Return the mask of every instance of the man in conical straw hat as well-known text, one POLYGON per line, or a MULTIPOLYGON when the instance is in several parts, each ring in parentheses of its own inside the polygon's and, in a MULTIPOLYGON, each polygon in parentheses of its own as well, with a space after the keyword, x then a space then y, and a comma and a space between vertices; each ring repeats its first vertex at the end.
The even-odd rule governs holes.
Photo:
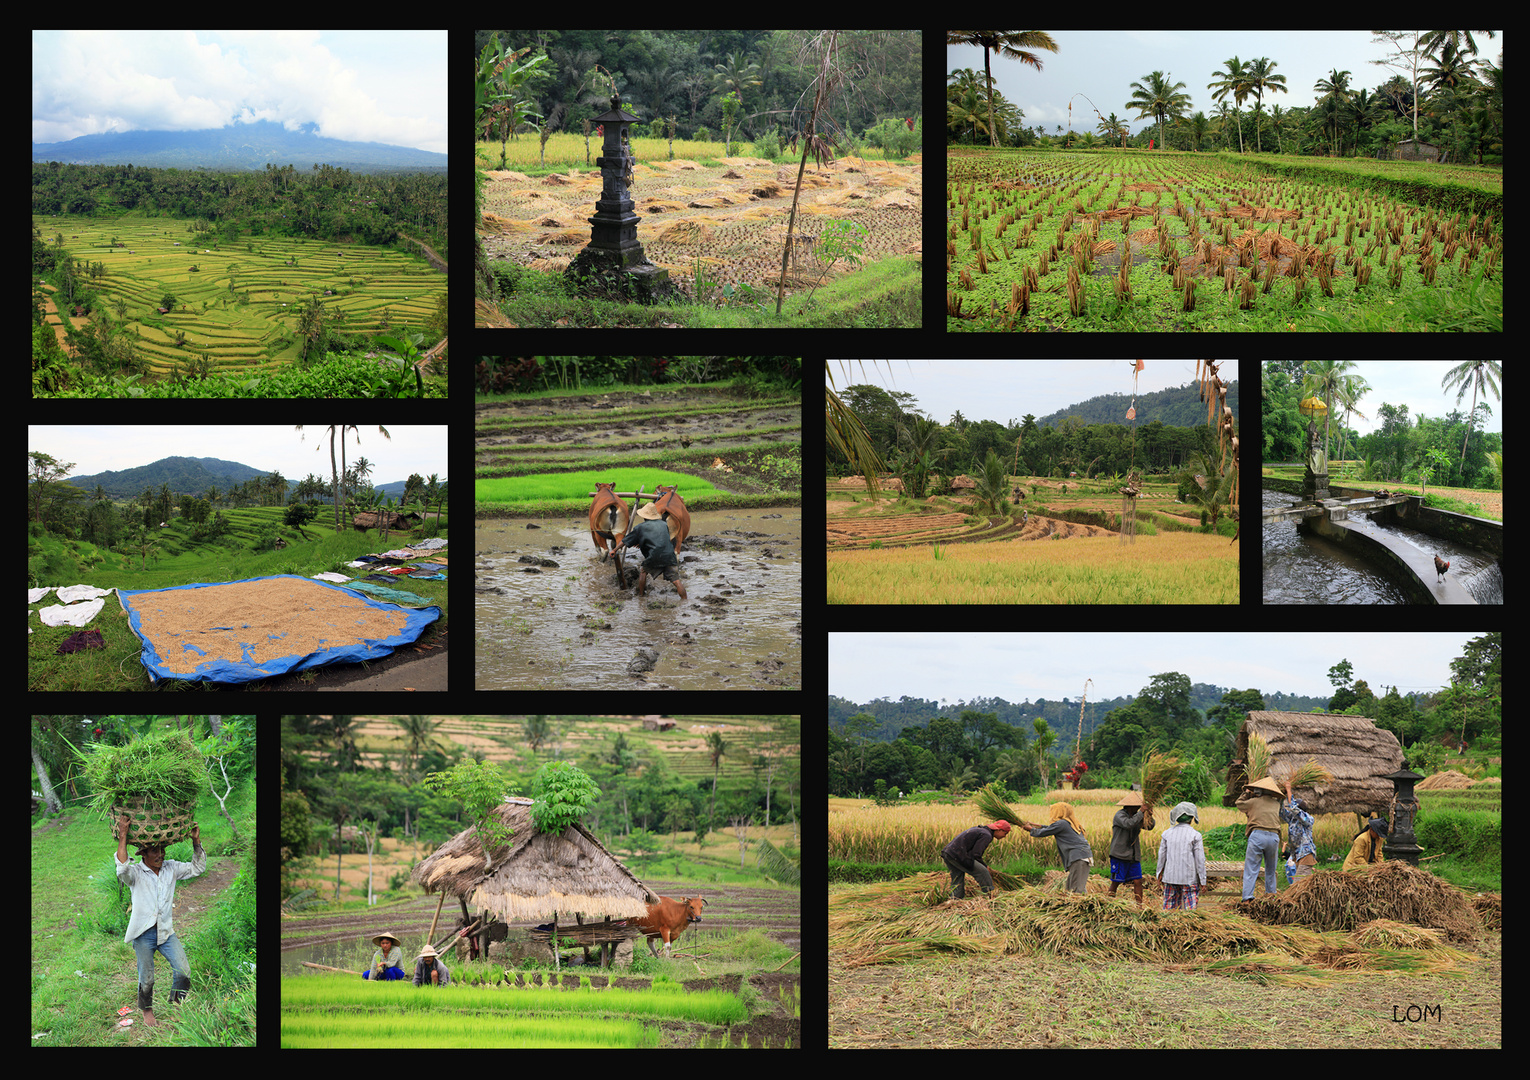
POLYGON ((1276 892, 1276 862, 1279 856, 1280 838, 1281 790, 1274 778, 1266 777, 1245 785, 1242 795, 1234 805, 1248 816, 1247 841, 1242 891, 1242 900, 1252 900, 1261 862, 1264 864, 1265 894, 1273 896, 1276 892))
POLYGON ((1120 801, 1121 809, 1113 816, 1111 845, 1109 853, 1111 882, 1108 894, 1114 897, 1120 884, 1129 882, 1133 887, 1136 900, 1140 908, 1145 906, 1140 844, 1140 832, 1153 827, 1150 814, 1145 811, 1142 795, 1134 791, 1126 794, 1120 801))
POLYGON ((449 972, 435 949, 427 943, 417 958, 413 983, 416 987, 425 985, 447 986, 450 981, 449 972))
POLYGON ((405 978, 407 974, 402 967, 404 956, 397 935, 385 932, 370 939, 377 947, 369 970, 363 973, 363 979, 382 980, 393 980, 405 978))
POLYGON ((654 503, 649 503, 634 514, 635 523, 624 536, 623 547, 638 546, 643 555, 637 592, 640 597, 645 594, 647 578, 650 572, 661 573, 664 579, 673 582, 681 599, 686 601, 687 595, 678 570, 678 562, 667 523, 654 503))

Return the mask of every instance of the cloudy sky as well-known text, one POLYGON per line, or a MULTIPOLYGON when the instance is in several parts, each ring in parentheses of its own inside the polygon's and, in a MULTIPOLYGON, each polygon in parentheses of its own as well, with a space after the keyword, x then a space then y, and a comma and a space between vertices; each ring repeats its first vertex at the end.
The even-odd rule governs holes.
MULTIPOLYGON (((1457 360, 1359 361, 1345 373, 1365 379, 1370 388, 1357 404, 1364 417, 1351 415, 1350 426, 1363 435, 1379 430, 1381 414, 1379 405, 1408 406, 1410 420, 1416 422, 1419 417, 1441 418, 1456 408, 1464 415, 1472 406, 1472 388, 1470 383, 1457 405, 1458 388, 1445 389, 1442 382, 1448 372, 1465 361, 1457 360)), ((1485 401, 1491 413, 1483 423, 1482 430, 1501 433, 1504 403, 1489 390, 1486 398, 1477 397, 1479 407, 1485 401)))
POLYGON ((32 142, 51 143, 108 131, 209 129, 262 120, 282 123, 291 130, 313 122, 321 136, 350 141, 372 141, 446 154, 446 31, 76 31, 34 31, 32 37, 32 142))
MULTIPOLYGON (((1038 418, 1101 395, 1133 393, 1133 372, 1128 360, 1036 360, 951 360, 829 361, 837 387, 859 384, 877 385, 887 392, 904 392, 916 395, 916 406, 932 419, 946 424, 958 409, 969 422, 991 420, 1002 425, 1031 413, 1038 418)), ((1136 392, 1145 393, 1196 384, 1196 359, 1149 360, 1136 379, 1136 392)), ((1240 377, 1238 360, 1219 361, 1221 378, 1230 383, 1240 377)))
MULTIPOLYGON (((1088 95, 1103 116, 1114 113, 1135 135, 1154 123, 1127 107, 1133 81, 1145 84, 1150 72, 1163 70, 1171 83, 1182 82, 1192 101, 1188 116, 1202 110, 1211 119, 1216 102, 1207 86, 1233 55, 1246 62, 1265 56, 1275 63, 1274 73, 1286 77, 1286 91, 1265 94, 1263 107, 1311 107, 1320 95, 1312 87, 1333 69, 1351 72, 1350 87, 1371 89, 1389 80, 1395 70, 1370 63, 1396 53, 1391 43, 1372 44, 1370 31, 1195 31, 1145 30, 1141 31, 1049 31, 1059 52, 1040 51, 1041 71, 1019 61, 992 59, 995 88, 1024 113, 1023 125, 1054 133, 1058 124, 1067 130, 1069 100, 1076 94, 1088 95)), ((947 46, 946 71, 968 68, 983 72, 983 50, 970 46, 947 46)), ((1474 32, 1480 59, 1498 64, 1504 36, 1500 30, 1490 41, 1483 32, 1474 32)), ((1073 102, 1073 131, 1092 130, 1098 121, 1088 101, 1081 97, 1073 102)), ((1250 97, 1242 108, 1252 110, 1254 102, 1250 97)))
POLYGON ((1463 654, 1466 644, 1484 632, 1437 633, 1253 634, 1052 633, 1032 634, 829 633, 829 692, 858 703, 905 696, 952 701, 998 696, 1013 703, 1080 698, 1086 679, 1093 679, 1090 701, 1139 694, 1157 674, 1178 672, 1195 682, 1231 689, 1324 696, 1334 693, 1328 670, 1349 659, 1355 679, 1364 679, 1375 695, 1394 685, 1401 693, 1434 691, 1450 685, 1450 662, 1463 654))
MULTIPOLYGON (((265 472, 280 471, 289 481, 298 482, 310 473, 326 478, 330 472, 329 441, 326 424, 308 424, 302 432, 290 425, 261 427, 253 426, 30 426, 29 451, 48 453, 57 461, 75 463, 70 477, 131 469, 171 456, 208 457, 237 462, 265 472)), ((386 425, 390 438, 385 438, 372 423, 359 425, 359 446, 356 432, 349 433, 345 453, 347 465, 363 455, 374 464, 369 478, 378 485, 404 481, 414 472, 427 479, 433 473, 447 480, 447 427, 386 425)), ((339 465, 340 445, 335 443, 335 462, 339 465)))

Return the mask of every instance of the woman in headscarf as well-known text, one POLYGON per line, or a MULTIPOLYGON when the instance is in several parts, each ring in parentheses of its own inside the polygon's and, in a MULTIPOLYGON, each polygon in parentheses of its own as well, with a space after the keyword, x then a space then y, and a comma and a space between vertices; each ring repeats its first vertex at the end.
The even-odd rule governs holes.
POLYGON ((1190 823, 1198 823, 1198 810, 1192 802, 1180 802, 1173 807, 1169 817, 1175 823, 1162 834, 1157 861, 1157 875, 1164 888, 1162 908, 1166 910, 1193 910, 1197 908, 1199 891, 1206 885, 1206 872, 1202 834, 1190 823))
POLYGON ((991 841, 1006 837, 1011 827, 1008 822, 1000 820, 987 825, 979 825, 968 829, 948 843, 942 851, 942 857, 951 874, 952 894, 953 899, 964 899, 965 875, 971 874, 979 884, 984 897, 990 897, 993 885, 990 873, 982 858, 991 841))
POLYGON ((1055 840, 1061 862, 1068 872, 1067 890, 1077 893, 1085 893, 1092 860, 1092 852, 1083 828, 1078 821, 1070 802, 1053 803, 1050 809, 1050 822, 1044 826, 1022 821, 1022 827, 1027 829, 1032 837, 1052 836, 1055 840))
POLYGON ((1342 869, 1347 871, 1367 863, 1384 862, 1383 841, 1388 832, 1388 821, 1378 816, 1373 816, 1367 823, 1366 827, 1354 838, 1351 850, 1343 864, 1342 869))

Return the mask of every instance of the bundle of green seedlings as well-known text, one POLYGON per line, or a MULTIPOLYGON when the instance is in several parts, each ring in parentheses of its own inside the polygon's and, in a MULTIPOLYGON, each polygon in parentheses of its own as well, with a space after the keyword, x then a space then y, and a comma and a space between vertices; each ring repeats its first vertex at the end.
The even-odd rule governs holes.
POLYGON ((160 806, 179 806, 197 801, 206 776, 205 760, 188 736, 181 732, 170 731, 144 737, 123 746, 95 743, 82 754, 84 777, 93 793, 87 809, 109 816, 114 808, 137 796, 160 806))

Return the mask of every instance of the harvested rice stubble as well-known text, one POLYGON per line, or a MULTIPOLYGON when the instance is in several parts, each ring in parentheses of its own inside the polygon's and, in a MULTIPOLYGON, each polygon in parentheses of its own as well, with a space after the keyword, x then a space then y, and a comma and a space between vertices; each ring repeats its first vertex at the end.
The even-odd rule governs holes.
POLYGON ((282 578, 214 585, 203 588, 167 591, 152 598, 138 597, 135 605, 142 633, 155 644, 167 664, 192 657, 197 667, 216 661, 245 662, 247 650, 249 661, 257 665, 286 656, 306 655, 327 649, 390 637, 400 632, 408 622, 405 612, 380 610, 353 596, 308 580, 282 578))

